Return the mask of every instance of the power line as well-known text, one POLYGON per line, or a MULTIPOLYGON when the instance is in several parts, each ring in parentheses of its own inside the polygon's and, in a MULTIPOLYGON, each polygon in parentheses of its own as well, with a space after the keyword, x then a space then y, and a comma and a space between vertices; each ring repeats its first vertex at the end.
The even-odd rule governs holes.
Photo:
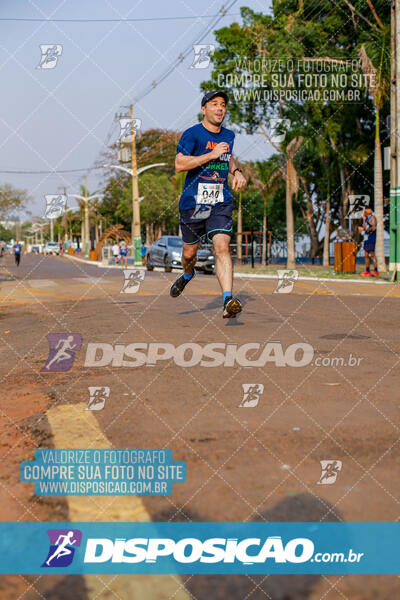
MULTIPOLYGON (((212 17, 212 22, 207 24, 200 36, 191 44, 186 47, 184 51, 180 53, 177 59, 159 76, 158 81, 154 81, 141 93, 134 98, 135 104, 146 96, 168 77, 183 61, 193 50, 193 45, 198 44, 207 36, 224 16, 232 16, 233 13, 227 13, 238 0, 231 0, 227 7, 222 6, 218 14, 188 17, 177 17, 178 19, 191 18, 208 18, 212 17)), ((97 170, 103 167, 89 167, 87 168, 63 170, 43 171, 2 170, 0 170, 0 174, 17 174, 21 175, 52 174, 59 174, 81 172, 97 170)), ((74 20, 24 19, 0 18, 0 21, 35 21, 47 22, 74 21, 74 20)), ((143 21, 172 20, 176 17, 163 17, 161 18, 137 19, 119 19, 109 20, 110 22, 115 21, 121 22, 126 21, 143 21)), ((113 122, 106 136, 105 145, 107 145, 111 137, 114 123, 113 122)), ((87 20, 87 21, 100 22, 100 19, 87 20)), ((76 20, 77 22, 81 21, 86 22, 85 20, 76 20)))
POLYGON ((188 45, 185 49, 166 70, 166 71, 159 76, 158 80, 153 81, 143 92, 135 96, 134 101, 135 104, 146 96, 171 74, 176 68, 193 50, 193 45, 198 44, 209 34, 220 20, 226 15, 228 10, 238 1, 236 0, 232 0, 227 7, 222 6, 218 14, 211 23, 208 24, 202 34, 192 44, 188 45))
POLYGON ((60 170, 38 171, 32 171, 10 170, 0 170, 0 174, 58 174, 69 173, 89 171, 103 168, 101 167, 88 167, 86 168, 72 169, 64 170, 60 170))
MULTIPOLYGON (((6 17, 0 18, 0 21, 25 22, 47 22, 51 23, 62 22, 69 23, 67 22, 76 23, 92 23, 132 22, 152 22, 161 21, 184 20, 188 20, 206 18, 214 18, 220 15, 218 13, 213 15, 202 15, 182 16, 160 17, 139 18, 103 19, 61 19, 27 18, 20 18, 6 17)), ((238 16, 239 13, 229 13, 224 12, 224 16, 238 16)))

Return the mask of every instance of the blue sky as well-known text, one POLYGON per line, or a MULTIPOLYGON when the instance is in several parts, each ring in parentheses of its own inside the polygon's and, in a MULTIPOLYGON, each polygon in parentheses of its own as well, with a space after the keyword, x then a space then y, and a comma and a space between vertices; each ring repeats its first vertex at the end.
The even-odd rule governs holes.
MULTIPOLYGON (((88 0, 80 2, 68 0, 2 0, 0 10, 0 73, 2 85, 0 120, 0 171, 70 169, 91 167, 98 158, 108 139, 115 140, 119 132, 118 124, 113 122, 114 114, 121 111, 171 64, 184 49, 197 40, 211 19, 202 15, 217 15, 224 1, 208 0, 202 3, 194 0, 149 0, 88 0), (87 23, 1 21, 6 18, 101 19, 132 19, 168 17, 197 17, 202 18, 126 23, 117 22, 87 23), (41 55, 40 44, 60 44, 64 48, 55 69, 37 69, 41 55)), ((142 119, 142 129, 157 127, 182 130, 196 122, 201 97, 200 83, 209 78, 210 70, 189 69, 193 57, 189 55, 169 77, 135 105, 135 117, 142 119)), ((44 195, 57 193, 66 185, 68 193, 78 193, 85 173, 78 173, 42 175, 0 174, 0 182, 27 189, 33 200, 27 209, 39 217, 44 211, 44 195)), ((259 135, 249 136, 239 135, 236 142, 235 152, 242 160, 266 158, 271 152, 271 146, 259 135)), ((270 12, 271 0, 238 0, 218 24, 216 29, 240 20, 240 6, 247 6, 259 12, 270 12)), ((88 188, 93 191, 101 186, 101 172, 91 172, 88 176, 88 188)), ((204 38, 203 43, 214 43, 212 31, 204 38)))

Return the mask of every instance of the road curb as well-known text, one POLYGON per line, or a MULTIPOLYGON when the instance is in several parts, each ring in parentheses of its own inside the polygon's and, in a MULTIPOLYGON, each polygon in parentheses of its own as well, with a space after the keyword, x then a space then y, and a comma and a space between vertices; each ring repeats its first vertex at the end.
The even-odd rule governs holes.
MULTIPOLYGON (((356 283, 388 285, 395 285, 391 282, 385 281, 379 281, 374 278, 368 280, 360 278, 361 279, 343 279, 300 276, 296 279, 299 281, 306 281, 344 283, 356 283)), ((79 258, 71 255, 62 255, 65 257, 92 266, 108 269, 117 269, 121 270, 122 267, 118 265, 106 265, 97 262, 79 258)), ((234 278, 266 279, 278 280, 280 276, 271 274, 241 273, 234 273, 234 278)), ((146 267, 141 265, 137 266, 128 265, 128 268, 134 268, 140 270, 146 270, 146 267)), ((174 272, 178 272, 181 269, 174 269, 174 272)))

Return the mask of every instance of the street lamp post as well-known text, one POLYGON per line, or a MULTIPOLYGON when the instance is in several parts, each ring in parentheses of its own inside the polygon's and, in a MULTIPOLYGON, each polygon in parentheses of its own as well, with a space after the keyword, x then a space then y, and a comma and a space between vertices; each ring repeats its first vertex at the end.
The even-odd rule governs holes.
POLYGON ((135 164, 135 169, 133 168, 124 167, 120 165, 105 164, 103 167, 117 169, 129 173, 132 178, 133 209, 132 222, 132 241, 134 252, 135 265, 141 265, 140 244, 141 246, 140 215, 140 208, 139 203, 144 197, 139 198, 138 191, 138 176, 148 169, 166 165, 166 163, 158 163, 147 165, 137 169, 135 164))
POLYGON ((84 238, 85 236, 84 244, 84 248, 85 256, 89 256, 88 246, 89 248, 89 209, 88 204, 90 200, 97 198, 101 198, 104 194, 96 194, 89 196, 84 196, 76 194, 68 194, 68 196, 74 198, 79 199, 84 202, 84 238))
POLYGON ((47 227, 48 223, 44 222, 45 223, 39 223, 39 222, 33 224, 32 229, 35 233, 36 238, 37 240, 37 234, 38 228, 40 231, 40 242, 41 250, 43 250, 43 228, 46 227, 47 227))

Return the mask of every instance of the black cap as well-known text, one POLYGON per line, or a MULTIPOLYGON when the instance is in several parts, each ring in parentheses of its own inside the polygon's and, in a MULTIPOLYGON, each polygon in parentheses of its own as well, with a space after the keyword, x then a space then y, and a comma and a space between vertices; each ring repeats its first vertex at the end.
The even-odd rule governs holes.
POLYGON ((227 104, 228 102, 228 97, 226 93, 222 91, 210 91, 205 94, 202 99, 201 106, 203 107, 207 102, 216 97, 220 96, 224 99, 227 104))

